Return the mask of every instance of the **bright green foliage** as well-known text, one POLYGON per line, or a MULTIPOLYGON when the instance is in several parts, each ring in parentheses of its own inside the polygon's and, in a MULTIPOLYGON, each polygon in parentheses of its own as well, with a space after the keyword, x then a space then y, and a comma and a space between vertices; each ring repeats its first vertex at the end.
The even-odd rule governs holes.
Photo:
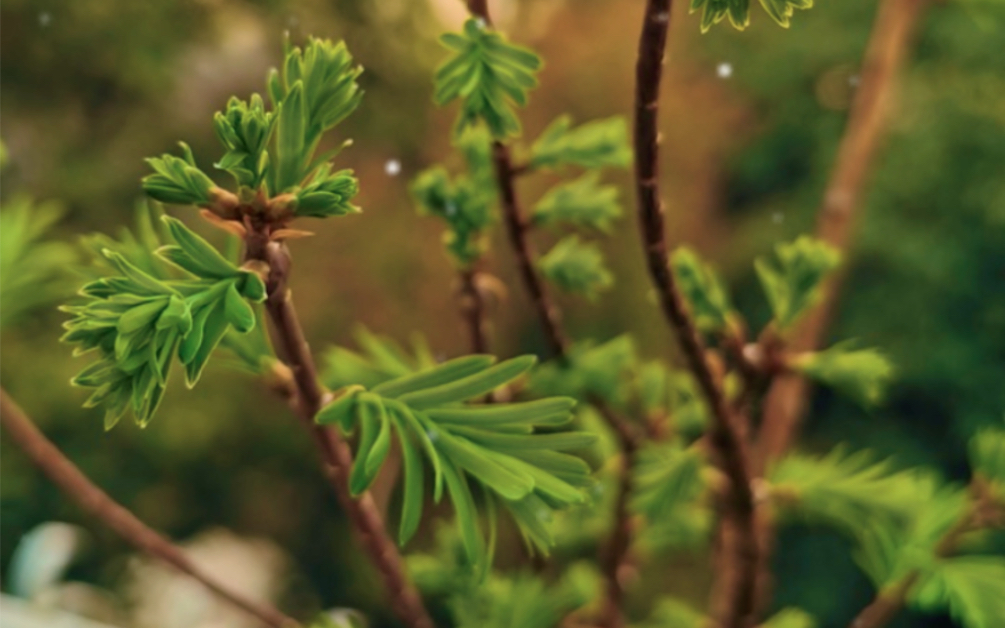
POLYGON ((691 311, 692 316, 699 330, 710 333, 720 333, 726 330, 733 315, 727 292, 718 276, 694 251, 687 247, 679 247, 671 256, 671 268, 691 311))
POLYGON ((512 105, 525 106, 527 102, 527 91, 537 86, 536 72, 542 67, 541 59, 528 49, 508 43, 502 35, 487 28, 484 22, 470 18, 465 24, 462 33, 447 33, 440 37, 441 43, 453 52, 453 56, 439 67, 435 76, 435 100, 438 105, 444 105, 458 98, 462 100, 461 111, 454 130, 457 135, 480 120, 484 122, 495 139, 503 139, 520 134, 521 124, 512 109, 512 105))
MULTIPOLYGON (((103 253, 107 250, 114 251, 143 272, 159 280, 182 279, 188 275, 156 253, 164 245, 174 241, 159 205, 153 203, 141 202, 136 206, 134 230, 122 227, 117 239, 100 233, 84 236, 80 241, 93 259, 92 266, 83 268, 83 274, 90 279, 98 279, 118 271, 103 253)), ((261 304, 252 304, 256 321, 254 328, 249 332, 241 333, 230 328, 219 344, 238 359, 220 362, 258 375, 267 371, 275 358, 263 322, 264 313, 261 304)), ((235 266, 241 257, 237 238, 230 237, 228 241, 226 259, 235 266)))
POLYGON ((694 446, 685 449, 678 442, 668 445, 656 444, 644 449, 640 452, 635 471, 635 487, 633 509, 644 514, 651 520, 669 519, 676 516, 683 509, 691 506, 704 491, 705 486, 702 476, 702 469, 707 463, 706 458, 699 448, 694 446))
POLYGON ((167 154, 157 158, 150 158, 146 160, 155 173, 142 178, 143 189, 151 198, 165 203, 185 205, 208 205, 212 200, 211 190, 215 186, 210 178, 196 165, 193 153, 187 144, 179 142, 183 152, 182 158, 167 154))
MULTIPOLYGON (((271 108, 268 112, 262 98, 256 94, 247 102, 232 97, 225 110, 214 115, 214 129, 225 150, 223 157, 215 166, 231 174, 239 185, 238 198, 247 199, 261 190, 268 198, 290 193, 293 198, 287 202, 297 216, 319 217, 338 216, 360 211, 351 201, 358 191, 358 184, 351 170, 334 170, 329 161, 342 147, 314 158, 322 136, 355 110, 364 95, 356 81, 363 69, 355 65, 345 44, 311 38, 305 48, 287 45, 282 71, 272 69, 267 84, 271 108)), ((167 155, 147 160, 155 172, 142 180, 144 189, 151 198, 167 203, 208 206, 217 200, 212 181, 198 167, 188 146, 182 143, 183 158, 167 155)))
POLYGON ((310 628, 368 628, 368 623, 363 615, 357 611, 346 610, 331 613, 335 616, 323 616, 310 625, 310 628))
POLYGON ((618 199, 618 189, 612 185, 600 185, 598 172, 592 171, 575 180, 557 185, 542 197, 535 206, 532 218, 535 224, 547 225, 564 224, 595 229, 606 233, 610 231, 611 223, 622 215, 622 209, 618 199))
POLYGON ((625 168, 629 166, 632 158, 627 135, 627 125, 624 118, 620 116, 588 122, 573 129, 571 116, 563 115, 555 119, 541 134, 532 146, 530 165, 534 168, 553 168, 568 165, 573 165, 591 169, 607 167, 625 168))
POLYGON ((887 358, 876 349, 854 349, 855 343, 851 341, 840 343, 820 352, 802 354, 794 358, 791 367, 815 380, 837 389, 864 406, 875 405, 881 401, 894 374, 894 368, 887 358))
POLYGON ((602 291, 608 289, 615 279, 604 263, 603 255, 596 243, 584 243, 575 234, 564 238, 554 245, 551 250, 540 258, 538 262, 541 270, 546 277, 561 289, 569 292, 581 294, 592 300, 602 291))
POLYGON ((970 441, 970 462, 975 474, 988 484, 1000 502, 1005 505, 1005 429, 998 427, 987 427, 980 430, 970 441))
POLYGON ((506 576, 492 571, 482 582, 471 578, 469 565, 461 543, 447 529, 439 529, 436 553, 412 555, 407 558, 408 570, 417 586, 426 597, 445 597, 457 628, 553 628, 574 611, 596 599, 600 595, 601 577, 590 563, 578 562, 565 569, 560 579, 548 585, 540 576, 526 573, 518 573, 506 576))
POLYGON ((444 167, 438 166, 423 171, 411 184, 411 191, 421 213, 436 216, 444 220, 449 227, 444 237, 448 251, 461 266, 469 266, 483 255, 487 246, 486 229, 495 219, 493 208, 496 196, 495 187, 491 172, 489 136, 484 130, 475 128, 470 130, 458 139, 458 145, 464 154, 468 172, 452 178, 444 167))
POLYGON ((763 628, 814 628, 817 624, 816 620, 810 615, 801 609, 791 608, 787 608, 778 612, 762 624, 763 628))
POLYGON ((68 329, 62 340, 78 345, 77 354, 97 350, 100 359, 83 370, 72 382, 76 385, 96 389, 85 406, 105 405, 105 427, 109 430, 130 408, 141 427, 147 424, 161 401, 174 354, 185 367, 187 384, 191 387, 196 383, 212 352, 230 327, 241 333, 254 329, 256 322, 255 312, 248 301, 261 302, 265 297, 265 287, 259 276, 236 268, 205 241, 176 220, 164 218, 175 243, 157 250, 157 255, 186 273, 191 279, 166 281, 146 273, 114 251, 103 252, 118 274, 90 282, 80 290, 86 304, 64 307, 75 317, 63 325, 68 329))
POLYGON ((297 204, 296 209, 297 215, 322 218, 330 216, 338 216, 361 212, 359 208, 350 202, 358 192, 358 183, 351 170, 345 169, 334 172, 330 163, 324 163, 317 167, 296 193, 297 204))
POLYGON ((1005 616, 1005 558, 998 556, 961 556, 937 560, 919 584, 912 597, 912 603, 927 612, 948 612, 963 628, 997 628, 1005 616))
POLYGON ((703 432, 708 423, 708 409, 703 397, 698 390, 692 375, 686 371, 668 369, 661 361, 650 361, 637 368, 636 383, 636 391, 643 408, 649 416, 659 416, 668 415, 672 417, 674 432, 685 437, 693 437, 703 432))
POLYGON ((232 96, 228 103, 225 112, 217 112, 214 117, 214 129, 218 138, 227 151, 215 167, 228 172, 234 177, 238 185, 256 189, 263 181, 268 165, 267 147, 275 127, 276 118, 273 112, 266 111, 264 102, 259 94, 253 94, 249 103, 232 96))
POLYGON ((64 243, 41 241, 62 214, 62 210, 58 205, 51 203, 34 204, 27 196, 17 196, 5 204, 0 214, 0 310, 0 327, 5 327, 37 307, 53 302, 69 292, 65 268, 75 261, 76 256, 72 248, 64 243))
MULTIPOLYGON (((739 30, 744 30, 749 24, 749 10, 750 0, 691 0, 690 10, 692 14, 702 9, 701 30, 704 34, 710 29, 712 25, 720 22, 728 16, 730 23, 739 30)), ((761 5, 771 18, 782 27, 788 28, 795 9, 810 9, 813 5, 813 0, 761 0, 761 5)))
POLYGON ((840 264, 840 253, 828 244, 807 236, 801 236, 791 243, 784 243, 776 246, 778 264, 773 264, 763 258, 755 260, 755 267, 772 310, 776 326, 782 330, 790 327, 796 320, 819 300, 821 283, 827 275, 840 264))
POLYGON ((916 471, 894 471, 889 462, 878 462, 868 452, 848 453, 841 447, 823 457, 813 457, 795 453, 781 460, 769 474, 773 496, 781 509, 800 518, 837 527, 845 532, 856 536, 872 529, 887 531, 906 526, 925 504, 925 484, 927 480, 916 471))
POLYGON ((649 618, 637 625, 637 628, 701 628, 709 623, 709 618, 703 613, 695 609, 687 603, 673 598, 663 598, 658 601, 649 618))
POLYGON ((335 346, 328 349, 323 358, 324 365, 320 377, 321 381, 330 389, 336 389, 355 384, 368 388, 372 388, 386 381, 434 368, 437 363, 424 337, 416 334, 412 339, 412 350, 411 354, 391 338, 374 334, 364 327, 360 326, 355 330, 354 337, 361 351, 357 352, 341 346, 335 346))
POLYGON ((599 594, 601 578, 591 566, 580 563, 569 568, 558 583, 549 586, 539 577, 527 574, 519 574, 511 578, 489 580, 484 587, 472 596, 454 596, 451 605, 458 628, 551 628, 557 625, 571 612, 587 604, 599 594))
POLYGON ((918 504, 908 525, 893 527, 860 527, 857 534, 859 543, 853 556, 858 564, 878 589, 890 586, 915 572, 923 575, 931 569, 936 559, 937 548, 947 532, 957 524, 970 506, 970 500, 966 491, 957 487, 940 485, 933 477, 919 475, 915 495, 918 504))
POLYGON ((554 362, 545 363, 536 369, 532 374, 529 386, 539 396, 562 395, 583 399, 596 396, 615 403, 624 401, 631 383, 631 370, 637 362, 637 351, 630 335, 622 335, 599 345, 588 341, 575 344, 570 351, 565 365, 554 362))
POLYGON ((487 568, 493 540, 487 544, 480 528, 469 479, 486 489, 491 500, 498 498, 513 515, 528 542, 544 552, 554 543, 546 524, 552 509, 583 502, 582 487, 590 484, 589 467, 581 460, 562 451, 583 449, 595 440, 594 435, 580 432, 534 433, 537 426, 560 426, 570 422, 574 399, 553 398, 521 403, 481 405, 461 405, 466 401, 479 399, 525 374, 537 361, 530 355, 496 364, 491 356, 476 355, 453 359, 434 368, 383 382, 369 390, 352 385, 316 416, 319 424, 337 424, 345 430, 359 429, 359 442, 349 484, 354 495, 368 489, 391 449, 392 432, 396 433, 403 452, 403 504, 399 538, 403 545, 417 530, 424 503, 423 456, 434 470, 434 497, 438 502, 445 486, 454 505, 465 549, 476 570, 487 568))
POLYGON ((353 59, 344 42, 334 43, 329 40, 310 39, 305 49, 288 45, 282 72, 273 69, 268 76, 268 93, 277 118, 273 149, 270 160, 271 192, 275 194, 289 191, 305 179, 318 164, 313 161, 313 155, 323 134, 334 127, 354 111, 361 101, 363 94, 356 81, 363 69, 353 65, 353 59))

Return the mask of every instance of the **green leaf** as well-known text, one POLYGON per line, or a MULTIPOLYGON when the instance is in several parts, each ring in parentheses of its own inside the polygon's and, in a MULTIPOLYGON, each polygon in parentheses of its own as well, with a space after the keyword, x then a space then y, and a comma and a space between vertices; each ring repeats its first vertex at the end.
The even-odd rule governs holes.
POLYGON ((961 556, 938 560, 922 578, 912 596, 912 604, 928 612, 948 612, 963 628, 996 628, 1005 616, 1005 558, 998 556, 961 556))
POLYGON ((709 623, 710 619, 687 603, 673 598, 662 598, 657 603, 649 618, 638 625, 638 628, 701 628, 709 623))
POLYGON ((855 342, 845 341, 820 352, 800 354, 791 359, 791 367, 811 378, 834 388, 849 396, 864 406, 872 406, 881 402, 888 386, 894 375, 894 368, 887 358, 876 349, 855 349, 855 342))
POLYGON ((307 113, 305 108, 302 82, 298 81, 290 86, 285 98, 278 110, 278 121, 276 133, 275 159, 276 169, 274 188, 275 193, 285 192, 297 185, 305 175, 304 170, 308 160, 305 144, 305 137, 307 130, 307 113))
POLYGON ((72 247, 65 243, 43 239, 63 214, 62 206, 49 202, 35 204, 29 197, 21 195, 5 200, 0 217, 0 302, 4 303, 0 311, 0 327, 6 328, 12 323, 22 320, 32 311, 70 295, 72 287, 67 271, 76 260, 77 256, 72 247))
POLYGON ((791 608, 787 608, 780 611, 763 623, 763 628, 815 628, 817 624, 816 620, 812 616, 801 609, 791 608))
POLYGON ((399 534, 399 543, 402 547, 413 537, 420 524, 424 503, 424 478, 421 457, 409 435, 408 418, 401 416, 392 406, 391 413, 397 422, 397 428, 400 445, 402 450, 403 466, 403 501, 399 534))
POLYGON ((497 428, 516 424, 537 425, 560 425, 571 421, 571 410, 577 401, 567 397, 554 397, 529 402, 506 404, 492 404, 482 407, 470 407, 431 409, 426 411, 427 416, 438 423, 447 423, 487 428, 497 428))
POLYGON ((703 468, 707 462, 699 447, 695 446, 686 449, 676 443, 668 446, 653 445, 640 451, 638 462, 634 470, 636 487, 633 497, 632 508, 644 514, 651 520, 667 519, 676 516, 683 507, 691 506, 705 490, 705 483, 701 475, 703 468))
POLYGON ((158 158, 148 158, 146 161, 155 172, 141 179, 144 192, 153 199, 166 203, 186 205, 205 205, 210 203, 212 199, 211 191, 214 185, 211 179, 197 167, 192 158, 190 149, 184 142, 180 144, 187 158, 179 158, 169 154, 165 154, 158 158))
POLYGON ((428 354, 425 338, 419 336, 413 337, 413 350, 411 356, 395 341, 390 338, 373 334, 360 325, 354 334, 361 351, 357 352, 344 347, 332 347, 325 353, 321 379, 329 389, 336 389, 355 384, 371 388, 389 380, 433 368, 436 364, 428 354))
POLYGON ((613 285, 614 277, 604 264, 603 255, 595 243, 584 243, 575 235, 570 235, 561 240, 547 253, 540 258, 538 263, 544 275, 562 290, 581 294, 592 300, 601 292, 613 285))
MULTIPOLYGON (((738 30, 744 30, 749 24, 750 19, 749 12, 750 0, 691 0, 690 9, 691 14, 702 10, 700 25, 702 34, 707 32, 713 24, 717 24, 727 17, 731 25, 738 30)), ((813 5, 813 0, 760 0, 761 5, 771 18, 780 26, 788 28, 795 9, 810 9, 813 5)))
POLYGON ((354 411, 355 413, 356 395, 365 390, 363 386, 354 385, 344 388, 341 392, 333 401, 322 408, 315 417, 315 422, 320 425, 339 425, 343 430, 349 432, 355 420, 354 411))
POLYGON ((679 247, 671 257, 671 268, 699 330, 708 333, 721 333, 727 330, 734 315, 727 293, 721 280, 711 267, 702 261, 694 251, 687 247, 679 247))
POLYGON ((788 329, 798 318, 819 301, 821 294, 821 284, 829 273, 836 269, 840 262, 840 254, 838 250, 819 240, 806 236, 801 236, 792 243, 780 244, 776 247, 777 264, 773 264, 763 258, 755 260, 755 268, 774 315, 774 321, 780 330, 788 329))
POLYGON ((351 202, 358 192, 358 182, 351 169, 342 170, 332 173, 330 164, 323 164, 317 168, 304 185, 295 192, 296 201, 295 212, 298 216, 320 217, 339 216, 361 212, 361 210, 351 202))
POLYGON ((630 165, 632 153, 628 143, 627 125, 625 119, 620 116, 589 122, 573 129, 570 115, 562 115, 552 122, 532 145, 530 165, 535 168, 550 168, 572 165, 591 169, 607 167, 626 168, 630 165))
POLYGON ((255 189, 262 183, 267 173, 268 160, 266 150, 275 127, 276 118, 273 112, 266 112, 264 102, 258 94, 253 94, 249 103, 236 98, 229 99, 225 112, 217 112, 214 116, 214 130, 227 152, 214 166, 231 174, 239 185, 255 189))
MULTIPOLYGON (((167 227, 172 238, 177 244, 178 253, 172 253, 173 259, 164 258, 165 260, 174 263, 183 269, 203 279, 228 279, 236 276, 240 273, 239 269, 220 254, 212 245, 189 229, 180 220, 167 216, 162 216, 161 220, 167 227)), ((164 247, 157 252, 162 251, 172 247, 164 247)))
POLYGON ((482 355, 470 355, 450 360, 429 370, 391 380, 375 386, 373 390, 385 397, 396 398, 406 394, 451 383, 455 381, 483 371, 493 364, 495 360, 494 356, 482 355))
POLYGON ((444 35, 440 42, 454 54, 438 68, 435 78, 435 100, 438 105, 444 105, 458 98, 462 100, 461 112, 455 127, 455 135, 459 136, 466 129, 481 119, 496 139, 503 139, 520 134, 520 124, 512 109, 513 105, 524 106, 527 101, 527 91, 538 84, 535 75, 541 66, 541 59, 528 49, 510 44, 498 33, 490 30, 475 19, 469 19, 464 26, 463 33, 444 35))
POLYGON ((969 455, 970 463, 976 476, 987 483, 1000 503, 1005 504, 1005 429, 998 427, 984 427, 970 440, 969 449, 969 455))
POLYGON ((848 453, 842 447, 823 457, 813 457, 795 453, 781 460, 769 473, 773 496, 781 510, 807 520, 831 525, 859 539, 873 532, 888 534, 907 527, 920 510, 925 507, 927 477, 915 471, 895 471, 890 462, 879 462, 868 452, 848 453))
MULTIPOLYGON (((369 487, 376 475, 379 465, 373 466, 366 463, 378 444, 378 436, 382 434, 388 421, 386 411, 379 396, 369 392, 361 392, 356 397, 354 406, 356 422, 360 425, 360 438, 355 459, 350 475, 349 484, 352 495, 357 496, 369 487)), ((377 455, 383 461, 379 448, 377 455)))
POLYGON ((591 342, 578 343, 571 348, 566 364, 551 362, 542 365, 533 371, 529 384, 530 389, 540 396, 565 396, 577 398, 600 397, 616 405, 626 401, 633 370, 638 360, 635 344, 629 335, 622 335, 598 345, 591 342))
POLYGON ((533 214, 534 222, 541 225, 569 224, 574 226, 591 228, 604 232, 609 232, 613 221, 621 216, 622 209, 618 201, 618 191, 614 185, 599 185, 599 174, 595 172, 588 172, 576 180, 560 184, 546 193, 536 205, 533 214))
POLYGON ((411 392, 398 397, 402 402, 413 408, 421 410, 456 402, 464 401, 484 395, 509 382, 526 372, 537 362, 535 356, 521 356, 490 367, 472 375, 444 384, 420 391, 411 392))

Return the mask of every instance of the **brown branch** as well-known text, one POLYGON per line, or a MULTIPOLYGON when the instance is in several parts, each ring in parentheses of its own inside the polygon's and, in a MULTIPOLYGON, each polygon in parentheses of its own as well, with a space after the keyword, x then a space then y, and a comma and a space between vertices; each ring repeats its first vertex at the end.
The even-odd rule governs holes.
POLYGON ((719 383, 706 359, 705 347, 687 310, 669 267, 664 220, 664 211, 658 185, 658 115, 659 93, 671 8, 671 0, 647 0, 637 59, 634 132, 635 174, 638 202, 638 213, 646 261, 665 316, 708 403, 714 420, 711 442, 719 463, 731 485, 729 499, 723 514, 735 524, 735 542, 729 544, 728 573, 737 573, 728 586, 718 587, 724 602, 715 606, 721 609, 715 620, 725 628, 749 626, 754 620, 758 555, 755 503, 751 488, 748 452, 719 383))
POLYGON ((485 300, 482 291, 478 286, 479 272, 473 268, 460 269, 459 275, 460 283, 458 294, 460 311, 468 329, 470 351, 475 354, 489 354, 488 325, 485 300))
POLYGON ((183 551, 162 535, 150 528, 96 485, 43 434, 4 390, 0 388, 0 422, 8 435, 40 470, 72 500, 86 512, 102 522, 132 546, 168 564, 197 581, 223 600, 255 617, 264 624, 276 628, 295 628, 301 625, 275 608, 250 599, 205 573, 186 556, 183 551))
POLYGON ((268 266, 266 309, 280 356, 290 368, 295 386, 295 397, 290 401, 299 419, 312 436, 323 458, 325 473, 367 554, 379 571, 390 598, 393 609, 406 626, 413 628, 435 628, 418 592, 409 580, 401 555, 387 532, 381 515, 370 493, 366 492, 354 499, 350 494, 347 480, 352 464, 352 453, 347 443, 333 430, 323 428, 314 423, 314 417, 327 400, 319 382, 314 361, 292 302, 287 282, 291 265, 290 253, 282 243, 270 240, 267 233, 249 230, 245 257, 268 266))
MULTIPOLYGON (((898 75, 908 55, 913 33, 929 0, 882 0, 873 26, 860 75, 860 83, 838 151, 836 161, 819 210, 816 236, 841 251, 847 250, 861 211, 863 191, 890 119, 889 113, 898 75)), ((808 382, 796 373, 777 377, 764 402, 764 417, 758 447, 758 467, 762 468, 785 453, 794 439, 808 402, 808 382)), ((841 282, 841 276, 836 276, 824 284, 822 301, 797 328, 789 347, 792 352, 814 351, 819 347, 832 316, 841 282)))
POLYGON ((519 203, 515 188, 515 176, 508 148, 501 142, 495 141, 491 147, 496 179, 499 190, 504 220, 510 245, 516 257, 522 281, 528 293, 541 324, 552 355, 564 361, 567 357, 569 341, 562 327, 559 310, 551 301, 543 281, 535 265, 537 256, 527 235, 527 223, 519 203))
MULTIPOLYGON (((552 303, 544 283, 535 266, 537 256, 527 235, 528 224, 523 214, 515 188, 515 179, 531 171, 527 164, 513 164, 507 145, 495 140, 492 146, 493 165, 509 241, 517 260, 522 282, 528 293, 541 324, 552 355, 567 365, 569 342, 562 325, 559 309, 552 303)), ((589 400, 619 437, 622 453, 622 468, 619 475, 619 492, 617 497, 614 527, 611 538, 603 551, 602 566, 607 584, 607 591, 602 622, 606 628, 619 628, 625 624, 622 607, 624 594, 618 575, 621 567, 627 559, 631 538, 631 523, 628 504, 632 488, 632 473, 640 439, 635 429, 608 406, 604 400, 594 397, 589 400)), ((471 14, 484 20, 487 25, 492 23, 485 0, 468 0, 467 5, 471 14)))

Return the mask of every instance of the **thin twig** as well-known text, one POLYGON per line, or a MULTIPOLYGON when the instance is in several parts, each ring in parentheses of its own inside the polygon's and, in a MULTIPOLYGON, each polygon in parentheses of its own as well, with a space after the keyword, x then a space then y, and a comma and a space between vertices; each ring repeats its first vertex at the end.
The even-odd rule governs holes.
POLYGON ((728 544, 730 552, 724 559, 728 564, 728 573, 737 575, 728 586, 718 587, 723 603, 714 605, 722 609, 716 619, 722 626, 730 628, 750 625, 754 619, 758 555, 755 505, 750 480, 751 475, 747 449, 719 383, 706 359, 705 347, 687 310, 669 267, 664 221, 664 210, 659 191, 658 147, 659 139, 657 127, 660 83, 671 11, 671 0, 648 0, 640 38, 636 74, 634 144, 638 213, 647 264, 666 318, 676 336, 689 367, 699 383, 714 419, 711 441, 720 465, 728 478, 731 486, 729 503, 724 505, 726 516, 735 519, 735 543, 728 544))
POLYGON ((515 177, 508 148, 501 141, 495 141, 491 147, 497 185, 499 189, 504 220, 510 245, 516 257, 522 281, 528 293, 541 324, 552 355, 564 361, 567 357, 569 342, 562 326, 559 309, 552 303, 544 283, 535 265, 537 256, 527 235, 527 224, 515 188, 515 177))
POLYGON ((0 388, 0 421, 8 435, 46 476, 85 511, 106 525, 132 546, 168 564, 200 583, 224 601, 240 609, 272 628, 295 628, 301 626, 297 621, 273 607, 250 599, 204 572, 189 559, 180 548, 141 521, 131 512, 98 487, 41 432, 4 390, 0 388))
MULTIPOLYGON (((493 164, 509 241, 517 260, 522 282, 530 297, 545 334, 552 355, 562 363, 568 364, 569 341, 561 322, 561 312, 552 302, 535 264, 537 256, 527 235, 528 227, 515 188, 515 180, 530 171, 527 164, 514 164, 507 146, 499 141, 494 141, 492 147, 493 164)), ((621 443, 622 465, 618 481, 619 488, 612 535, 603 551, 603 571, 608 585, 602 621, 605 628, 619 628, 625 624, 623 609, 624 592, 617 574, 627 559, 631 540, 631 523, 628 505, 632 487, 632 475, 639 443, 639 436, 635 428, 612 410, 603 399, 593 397, 589 401, 617 434, 621 443)), ((482 19, 487 25, 492 23, 485 0, 468 0, 467 5, 471 14, 482 19)))
POLYGON ((295 397, 291 402, 299 419, 312 436, 323 458, 325 473, 369 557, 380 573, 396 614, 409 628, 435 628, 418 592, 409 579, 400 553, 388 534, 379 511, 371 495, 366 492, 354 499, 349 492, 347 478, 352 466, 352 452, 347 443, 334 431, 314 424, 314 418, 327 399, 319 382, 314 361, 295 310, 287 283, 291 265, 290 254, 283 243, 271 241, 266 233, 250 232, 247 241, 246 259, 265 263, 268 268, 266 310, 269 316, 280 355, 291 370, 296 389, 295 397))
POLYGON ((478 284, 480 273, 474 268, 464 268, 459 271, 460 286, 458 291, 459 307, 468 331, 470 351, 475 354, 489 354, 488 324, 485 300, 481 289, 478 284))
MULTIPOLYGON (((896 78, 908 55, 913 34, 929 0, 884 0, 880 5, 870 37, 860 75, 860 82, 818 217, 816 236, 841 251, 846 251, 861 213, 863 191, 888 125, 890 106, 896 86, 896 78)), ((808 401, 808 382, 797 374, 786 374, 777 378, 764 401, 764 418, 758 444, 758 467, 762 469, 787 451, 795 437, 808 401)), ((841 282, 841 276, 836 276, 823 285, 823 299, 797 328, 789 345, 791 352, 817 351, 832 316, 841 282)))

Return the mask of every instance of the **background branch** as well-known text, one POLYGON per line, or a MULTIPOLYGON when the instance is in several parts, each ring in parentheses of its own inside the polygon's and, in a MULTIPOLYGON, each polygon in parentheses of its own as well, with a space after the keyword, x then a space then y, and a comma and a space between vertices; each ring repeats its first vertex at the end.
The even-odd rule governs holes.
POLYGON ((251 232, 247 241, 246 259, 264 262, 268 268, 266 310, 273 327, 273 333, 281 358, 291 370, 296 393, 290 403, 303 425, 310 433, 322 456, 325 474, 358 535, 368 556, 380 572, 395 612, 409 628, 435 628, 418 592, 409 579, 400 553, 387 532, 380 512, 370 493, 366 492, 354 499, 350 493, 347 480, 352 466, 352 452, 347 443, 335 431, 316 425, 313 419, 326 400, 317 375, 316 367, 293 304, 287 283, 292 261, 283 243, 270 240, 266 233, 251 232))
POLYGON ((86 512, 102 522, 132 546, 169 565, 197 581, 224 601, 255 617, 264 624, 276 628, 295 628, 301 625, 275 608, 252 600, 205 573, 190 560, 179 547, 141 521, 131 512, 97 486, 42 433, 16 403, 0 387, 0 422, 8 435, 28 457, 35 466, 86 512))
MULTIPOLYGON (((860 85, 853 101, 850 114, 818 217, 816 236, 841 251, 846 251, 861 211, 863 190, 888 125, 890 108, 896 85, 895 79, 907 58, 913 33, 929 0, 882 0, 871 34, 860 74, 860 85)), ((784 374, 775 379, 764 402, 764 419, 759 439, 758 466, 762 468, 782 455, 791 445, 807 406, 809 385, 799 374, 784 374)), ((819 348, 833 313, 842 278, 840 273, 836 273, 822 286, 822 301, 795 330, 789 348, 793 352, 813 351, 819 348)))
POLYGON ((489 354, 488 324, 485 299, 478 285, 479 273, 475 268, 464 268, 459 271, 459 279, 460 283, 458 293, 460 311, 468 330, 470 351, 475 354, 489 354))
POLYGON ((729 498, 723 509, 723 517, 732 520, 725 536, 731 541, 722 545, 723 552, 721 575, 729 577, 715 586, 717 619, 722 626, 737 627, 753 624, 756 600, 756 584, 759 558, 755 507, 750 480, 750 467, 747 448, 719 383, 706 359, 704 345, 688 313, 669 267, 664 220, 664 210, 659 191, 658 144, 658 109, 661 78, 672 5, 670 0, 647 0, 637 59, 634 132, 635 170, 639 220, 646 261, 665 316, 696 379, 711 410, 714 422, 710 440, 719 463, 730 482, 729 498))

